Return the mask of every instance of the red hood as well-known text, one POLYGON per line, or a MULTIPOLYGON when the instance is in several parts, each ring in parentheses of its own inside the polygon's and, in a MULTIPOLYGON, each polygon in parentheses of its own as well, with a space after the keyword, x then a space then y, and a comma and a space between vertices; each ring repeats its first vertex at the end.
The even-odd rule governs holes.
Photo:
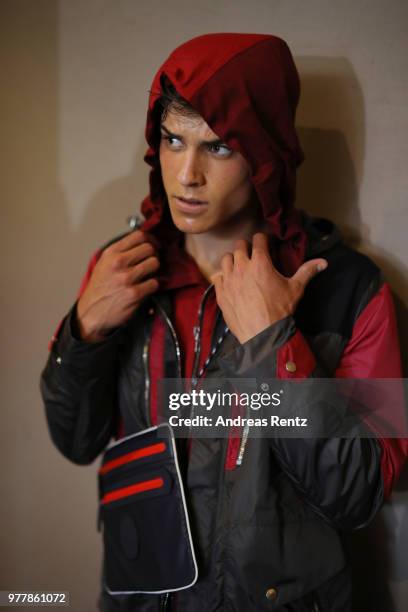
POLYGON ((142 212, 146 219, 142 228, 155 234, 165 245, 179 234, 171 220, 162 183, 159 156, 160 133, 159 128, 160 111, 155 103, 160 96, 160 78, 164 73, 178 91, 198 112, 216 134, 232 148, 237 150, 246 158, 251 170, 251 177, 271 233, 275 239, 277 265, 287 274, 292 274, 304 260, 306 239, 299 212, 294 207, 297 167, 304 159, 294 126, 295 113, 300 93, 299 77, 287 44, 281 39, 271 35, 228 33, 214 33, 200 36, 186 42, 174 50, 156 73, 151 88, 146 127, 146 139, 149 145, 144 159, 152 168, 150 175, 150 194, 142 201, 142 212))

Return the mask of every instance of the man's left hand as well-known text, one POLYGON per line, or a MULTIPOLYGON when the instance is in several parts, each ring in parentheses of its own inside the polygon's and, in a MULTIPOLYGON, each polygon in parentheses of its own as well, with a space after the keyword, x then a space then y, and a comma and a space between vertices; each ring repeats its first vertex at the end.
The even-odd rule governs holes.
POLYGON ((215 286, 217 302, 223 314, 224 319, 230 330, 242 344, 276 322, 294 313, 307 285, 314 276, 327 267, 327 261, 321 258, 308 261, 300 266, 296 273, 290 278, 281 275, 273 265, 268 249, 268 239, 266 234, 258 233, 253 236, 251 257, 249 254, 248 243, 245 239, 236 241, 234 253, 226 253, 221 260, 221 270, 213 275, 211 279, 215 286))

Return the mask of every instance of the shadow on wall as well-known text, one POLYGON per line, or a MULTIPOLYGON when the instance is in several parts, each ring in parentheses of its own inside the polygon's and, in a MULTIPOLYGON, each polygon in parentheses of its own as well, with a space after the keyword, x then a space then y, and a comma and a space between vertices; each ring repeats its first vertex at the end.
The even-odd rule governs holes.
MULTIPOLYGON (((79 251, 77 254, 83 262, 82 272, 85 273, 86 266, 93 252, 104 245, 108 241, 124 232, 128 231, 127 219, 130 215, 139 214, 141 202, 148 192, 148 185, 149 167, 142 161, 147 148, 142 131, 135 133, 134 138, 136 148, 132 164, 129 169, 129 173, 118 177, 102 186, 89 201, 87 205, 79 226, 76 231, 76 239, 79 251)), ((77 286, 79 290, 80 279, 77 278, 77 286)))
MULTIPOLYGON (((362 223, 359 207, 359 191, 363 175, 365 154, 365 123, 363 94, 350 62, 343 58, 330 58, 309 57, 296 59, 302 82, 302 96, 298 114, 298 132, 306 158, 298 173, 298 190, 297 205, 315 216, 327 217, 338 225, 347 244, 369 255, 379 266, 393 289, 401 342, 404 376, 408 376, 408 312, 402 296, 408 295, 406 267, 390 253, 371 243, 369 226, 362 223)), ((406 466, 390 503, 386 504, 370 526, 345 538, 353 572, 354 596, 353 609, 359 612, 391 612, 408 609, 408 467, 406 466)))
POLYGON ((339 226, 347 244, 367 254, 378 264, 393 289, 400 335, 404 376, 408 377, 408 309, 403 297, 408 296, 407 269, 401 261, 396 259, 391 252, 387 252, 371 242, 369 225, 362 223, 359 207, 359 191, 364 171, 365 149, 365 121, 363 93, 350 62, 344 58, 299 57, 295 60, 301 75, 302 93, 297 118, 299 136, 306 158, 298 173, 298 190, 297 205, 315 216, 327 217, 339 226))
POLYGON ((315 216, 327 216, 340 227, 347 241, 355 246, 362 237, 363 231, 358 203, 359 189, 362 180, 365 149, 364 101, 362 92, 350 62, 343 58, 328 58, 308 57, 295 59, 301 75, 302 94, 297 116, 298 132, 306 158, 298 173, 298 192, 297 205, 315 216))

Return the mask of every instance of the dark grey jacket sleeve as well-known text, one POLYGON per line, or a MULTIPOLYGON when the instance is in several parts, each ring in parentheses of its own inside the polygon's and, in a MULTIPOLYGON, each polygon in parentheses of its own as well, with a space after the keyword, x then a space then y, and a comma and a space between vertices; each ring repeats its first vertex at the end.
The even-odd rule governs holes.
MULTIPOLYGON (((280 437, 276 435, 270 438, 271 448, 281 468, 295 485, 305 501, 323 518, 338 529, 355 529, 365 526, 375 515, 383 502, 383 487, 381 473, 381 448, 376 439, 368 437, 351 437, 347 438, 335 437, 280 437)), ((278 350, 293 338, 296 331, 295 323, 292 317, 287 317, 269 327, 242 345, 240 345, 218 360, 227 377, 240 378, 256 378, 259 385, 263 379, 272 379, 276 371, 278 350)), ((312 392, 307 395, 302 395, 303 416, 310 414, 315 421, 327 419, 324 403, 312 392)), ((318 362, 310 377, 323 378, 329 377, 318 362)))
POLYGON ((40 388, 44 403, 49 430, 53 442, 65 457, 78 464, 90 464, 104 448, 112 435, 116 416, 116 385, 117 351, 121 330, 117 330, 100 343, 87 343, 75 337, 76 303, 65 318, 59 330, 57 339, 53 343, 46 365, 41 375, 40 388))

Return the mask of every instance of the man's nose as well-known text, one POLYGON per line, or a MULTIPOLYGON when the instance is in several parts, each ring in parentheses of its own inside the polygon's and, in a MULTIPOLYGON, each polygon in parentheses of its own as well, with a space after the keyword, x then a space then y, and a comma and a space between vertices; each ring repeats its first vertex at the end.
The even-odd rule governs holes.
POLYGON ((199 152, 195 151, 185 151, 180 157, 180 165, 177 179, 182 186, 199 186, 205 183, 205 175, 202 161, 199 152))

